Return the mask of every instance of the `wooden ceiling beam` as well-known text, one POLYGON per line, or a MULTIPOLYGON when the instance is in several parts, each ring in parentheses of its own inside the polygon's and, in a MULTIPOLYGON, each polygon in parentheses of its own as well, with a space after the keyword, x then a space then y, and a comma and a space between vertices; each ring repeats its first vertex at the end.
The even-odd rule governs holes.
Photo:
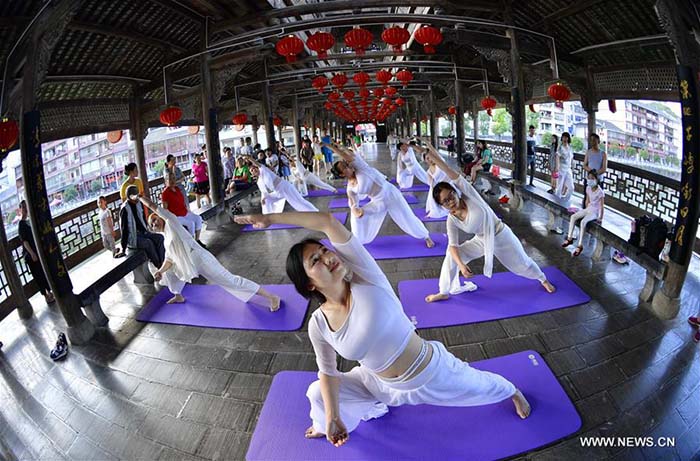
POLYGON ((165 9, 170 10, 187 19, 198 24, 203 25, 205 21, 205 17, 199 12, 189 7, 185 6, 178 0, 147 0, 165 9))
POLYGON ((77 21, 73 20, 69 25, 69 29, 82 31, 95 34, 118 38, 129 41, 141 43, 146 45, 165 50, 171 50, 178 53, 183 53, 188 52, 187 48, 173 43, 170 41, 156 38, 136 32, 130 31, 120 28, 116 28, 99 24, 77 21))
POLYGON ((609 0, 580 0, 574 2, 569 6, 557 10, 544 17, 539 21, 530 27, 534 30, 539 30, 540 27, 548 25, 555 21, 580 13, 591 7, 609 0))

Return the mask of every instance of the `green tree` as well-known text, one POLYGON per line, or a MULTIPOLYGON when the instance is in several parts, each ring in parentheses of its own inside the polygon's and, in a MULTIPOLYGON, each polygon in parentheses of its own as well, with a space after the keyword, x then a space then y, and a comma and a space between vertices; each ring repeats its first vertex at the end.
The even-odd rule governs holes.
POLYGON ((526 126, 526 130, 530 125, 534 126, 536 130, 539 128, 540 113, 538 112, 531 112, 528 107, 527 109, 526 107, 526 115, 527 113, 526 119, 527 121, 526 126))
POLYGON ((488 135, 491 122, 491 117, 484 111, 480 111, 478 116, 479 132, 480 135, 488 135))
POLYGON ((546 146, 550 146, 552 141, 552 133, 548 132, 544 132, 541 136, 541 145, 546 146))
POLYGON ((612 141, 608 143, 608 154, 613 155, 618 155, 621 153, 621 149, 619 143, 615 141, 612 141))
POLYGON ((75 186, 73 185, 69 185, 63 192, 63 196, 64 202, 69 202, 77 198, 78 196, 78 192, 75 186))
POLYGON ((440 135, 443 137, 446 137, 450 135, 452 130, 452 128, 451 124, 449 125, 444 125, 442 126, 440 135))
POLYGON ((582 139, 578 137, 573 137, 572 142, 571 140, 571 145, 574 152, 582 152, 584 148, 584 143, 582 139))
POLYGON ((626 153, 628 158, 635 157, 636 157, 637 153, 638 153, 636 149, 633 147, 630 146, 626 148, 626 153))
POLYGON ((160 160, 154 165, 153 169, 157 174, 158 176, 162 176, 164 168, 165 168, 165 160, 160 160))
POLYGON ((499 109, 495 109, 493 113, 493 124, 492 131, 500 140, 500 136, 505 133, 511 131, 512 127, 512 119, 510 115, 505 109, 501 108, 499 109))
POLYGON ((90 189, 92 193, 96 193, 102 189, 102 184, 100 180, 99 180, 96 179, 91 182, 90 189))
POLYGON ((641 149, 639 152, 640 158, 645 161, 648 161, 650 157, 649 151, 645 149, 641 149))
POLYGON ((656 163, 661 163, 661 158, 659 154, 654 154, 653 158, 653 162, 656 163))

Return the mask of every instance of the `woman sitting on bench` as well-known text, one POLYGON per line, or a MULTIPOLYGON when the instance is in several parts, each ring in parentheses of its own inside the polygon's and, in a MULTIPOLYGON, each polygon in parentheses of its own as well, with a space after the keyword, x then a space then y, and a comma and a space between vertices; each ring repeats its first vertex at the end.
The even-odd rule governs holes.
POLYGON ((574 243, 573 234, 575 225, 578 220, 581 220, 577 247, 573 253, 573 256, 579 256, 583 250, 583 238, 585 234, 585 228, 590 221, 597 220, 602 222, 604 206, 604 194, 603 190, 598 184, 598 172, 594 169, 588 172, 587 179, 587 184, 585 196, 586 200, 586 207, 573 214, 570 219, 570 223, 567 237, 561 246, 565 248, 574 243))

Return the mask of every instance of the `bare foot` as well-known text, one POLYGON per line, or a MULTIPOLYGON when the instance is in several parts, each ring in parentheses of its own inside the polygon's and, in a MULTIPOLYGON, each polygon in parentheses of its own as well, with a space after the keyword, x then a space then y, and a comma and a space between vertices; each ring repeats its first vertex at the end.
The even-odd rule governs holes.
POLYGON ((434 241, 429 237, 425 239, 426 244, 427 248, 433 248, 435 245, 434 241))
POLYGON ((181 294, 177 294, 167 301, 167 304, 182 303, 186 300, 185 299, 181 294))
POLYGON ((544 287, 549 294, 553 293, 557 290, 556 289, 548 280, 544 280, 546 281, 541 282, 543 287, 544 287))
POLYGON ((325 435, 319 432, 315 431, 315 429, 311 425, 305 432, 305 437, 308 438, 317 438, 324 437, 325 435))
POLYGON ((523 419, 527 418, 530 414, 531 410, 530 404, 520 390, 516 390, 516 392, 512 398, 514 405, 515 405, 517 414, 523 419))
POLYGON ((437 293, 439 294, 434 294, 426 296, 425 299, 426 302, 429 303, 436 301, 438 301, 445 300, 449 298, 449 295, 445 294, 443 294, 437 293))
POLYGON ((270 300, 270 312, 274 312, 280 309, 281 303, 280 297, 275 295, 271 295, 268 299, 270 300))

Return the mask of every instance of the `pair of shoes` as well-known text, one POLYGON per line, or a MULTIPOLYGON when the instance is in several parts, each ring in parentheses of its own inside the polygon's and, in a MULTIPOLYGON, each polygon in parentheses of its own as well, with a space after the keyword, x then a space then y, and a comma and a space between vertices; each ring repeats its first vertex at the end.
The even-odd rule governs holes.
POLYGON ((498 199, 499 203, 500 203, 504 204, 509 202, 509 198, 506 194, 498 199))
POLYGON ((550 189, 546 192, 549 194, 554 194, 555 190, 554 192, 554 189, 550 189))
POLYGON ((575 257, 579 256, 582 252, 583 251, 583 247, 581 246, 577 246, 576 250, 573 252, 573 256, 575 257))
POLYGON ((196 240, 196 241, 202 248, 207 249, 207 247, 204 243, 199 240, 196 240))
POLYGON ((50 357, 53 361, 57 361, 63 358, 67 355, 68 351, 68 347, 66 338, 64 334, 60 332, 58 339, 54 348, 50 352, 50 357))
POLYGON ((613 255, 612 257, 613 261, 614 261, 619 264, 628 264, 629 262, 624 253, 620 252, 616 250, 613 255))
POLYGON ((565 248, 574 243, 574 241, 572 238, 568 238, 566 239, 565 239, 561 246, 563 247, 561 248, 565 248))
POLYGON ((700 318, 692 316, 688 318, 688 322, 692 327, 696 328, 700 328, 700 318))

